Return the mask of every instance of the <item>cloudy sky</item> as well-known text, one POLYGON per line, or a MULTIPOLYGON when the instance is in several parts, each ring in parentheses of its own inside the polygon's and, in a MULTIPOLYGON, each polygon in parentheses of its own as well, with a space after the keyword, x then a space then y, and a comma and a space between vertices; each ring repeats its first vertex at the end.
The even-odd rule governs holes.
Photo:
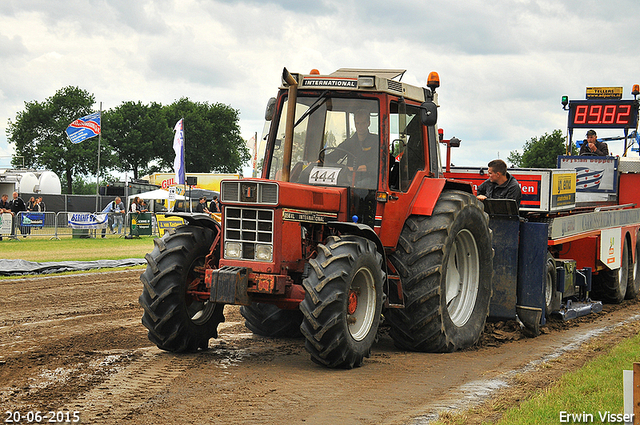
MULTIPOLYGON (((283 67, 305 74, 314 67, 326 74, 343 67, 407 69, 402 81, 423 86, 430 71, 438 71, 441 77, 439 123, 447 137, 456 136, 464 141, 451 160, 457 165, 482 166, 495 157, 506 158, 512 150, 521 149, 525 141, 560 128, 566 132, 567 115, 561 108, 561 95, 583 100, 586 86, 623 86, 625 98, 630 98, 632 85, 640 82, 640 2, 636 0, 480 0, 420 1, 288 0, 282 1, 166 0, 0 0, 0 158, 1 167, 13 151, 6 138, 7 122, 24 108, 24 101, 43 101, 64 86, 74 85, 93 93, 106 111, 126 101, 159 102, 166 105, 184 96, 194 101, 221 102, 239 110, 243 138, 262 132, 265 102, 276 93, 283 67)), ((610 143, 610 152, 621 154, 621 143, 610 143)))

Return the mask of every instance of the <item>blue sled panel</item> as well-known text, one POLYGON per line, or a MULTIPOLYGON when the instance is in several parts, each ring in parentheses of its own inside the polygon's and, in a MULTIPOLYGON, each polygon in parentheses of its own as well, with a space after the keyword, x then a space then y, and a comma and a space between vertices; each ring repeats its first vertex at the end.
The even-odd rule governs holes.
POLYGON ((492 282, 493 294, 490 305, 489 320, 510 320, 516 318, 516 288, 518 264, 519 217, 515 216, 491 216, 489 226, 493 232, 493 247, 494 251, 493 266, 493 278, 492 282))
POLYGON ((539 223, 527 222, 520 225, 519 265, 518 276, 517 297, 518 315, 525 325, 535 327, 540 323, 544 324, 545 308, 545 295, 546 268, 548 233, 548 223, 539 223))

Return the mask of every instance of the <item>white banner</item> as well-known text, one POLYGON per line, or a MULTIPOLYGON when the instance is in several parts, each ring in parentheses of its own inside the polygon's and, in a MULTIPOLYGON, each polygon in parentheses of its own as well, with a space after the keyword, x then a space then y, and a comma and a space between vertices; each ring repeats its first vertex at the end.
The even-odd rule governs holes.
POLYGON ((68 223, 69 227, 77 229, 101 229, 107 227, 108 215, 106 214, 80 213, 68 213, 68 223))
POLYGON ((3 213, 1 214, 0 215, 0 234, 11 234, 12 226, 12 215, 9 213, 3 213))

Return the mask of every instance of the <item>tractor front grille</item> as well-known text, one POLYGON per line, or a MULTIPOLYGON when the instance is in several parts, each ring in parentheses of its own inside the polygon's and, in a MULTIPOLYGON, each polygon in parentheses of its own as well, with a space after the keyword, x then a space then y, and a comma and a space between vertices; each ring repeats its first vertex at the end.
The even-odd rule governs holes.
POLYGON ((224 255, 226 259, 239 259, 257 261, 271 261, 272 257, 265 255, 265 252, 272 252, 273 246, 274 218, 274 210, 262 209, 245 208, 226 206, 224 213, 224 229, 225 251, 224 255))

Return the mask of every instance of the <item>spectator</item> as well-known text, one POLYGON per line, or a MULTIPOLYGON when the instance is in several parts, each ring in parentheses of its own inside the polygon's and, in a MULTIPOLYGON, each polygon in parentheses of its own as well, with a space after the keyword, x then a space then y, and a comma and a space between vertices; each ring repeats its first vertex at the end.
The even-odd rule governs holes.
MULTIPOLYGON (((4 193, 0 199, 0 214, 4 214, 5 213, 10 214, 11 212, 10 204, 8 200, 8 195, 4 193)), ((1 233, 0 232, 0 242, 2 239, 1 233)), ((0 223, 2 222, 0 219, 0 223)))
POLYGON ((41 196, 37 198, 40 210, 39 208, 40 213, 41 212, 45 212, 46 210, 46 206, 43 200, 42 196, 41 196))
POLYGON ((44 203, 41 202, 41 196, 40 198, 36 198, 34 202, 35 202, 32 208, 32 211, 40 212, 44 212, 44 203))
MULTIPOLYGON (((17 239, 17 233, 16 231, 19 225, 20 227, 20 233, 24 234, 25 233, 24 229, 21 225, 22 217, 21 213, 27 210, 26 206, 23 200, 19 197, 18 193, 14 191, 12 195, 13 197, 12 201, 9 202, 12 216, 12 236, 17 239)), ((26 237, 26 235, 23 236, 26 237)))
POLYGON ((131 213, 135 213, 139 212, 139 208, 140 198, 136 196, 133 200, 129 208, 129 212, 131 213))
POLYGON ((115 234, 115 227, 117 226, 118 230, 118 234, 121 234, 124 222, 124 216, 126 211, 123 203, 122 202, 120 197, 116 197, 114 201, 112 202, 113 220, 112 228, 111 229, 113 234, 115 234))
POLYGON ((209 211, 213 213, 217 213, 221 212, 221 208, 218 197, 217 195, 214 195, 209 207, 209 211))
POLYGON ((197 206, 196 207, 195 212, 199 213, 203 213, 210 214, 210 212, 206 205, 206 198, 207 197, 203 196, 199 198, 199 202, 197 206))
MULTIPOLYGON (((26 211, 29 212, 34 211, 35 205, 36 205, 36 201, 35 197, 32 196, 29 200, 26 205, 26 211)), ((27 226, 23 227, 24 232, 25 230, 27 235, 31 233, 31 228, 30 226, 27 226)))

